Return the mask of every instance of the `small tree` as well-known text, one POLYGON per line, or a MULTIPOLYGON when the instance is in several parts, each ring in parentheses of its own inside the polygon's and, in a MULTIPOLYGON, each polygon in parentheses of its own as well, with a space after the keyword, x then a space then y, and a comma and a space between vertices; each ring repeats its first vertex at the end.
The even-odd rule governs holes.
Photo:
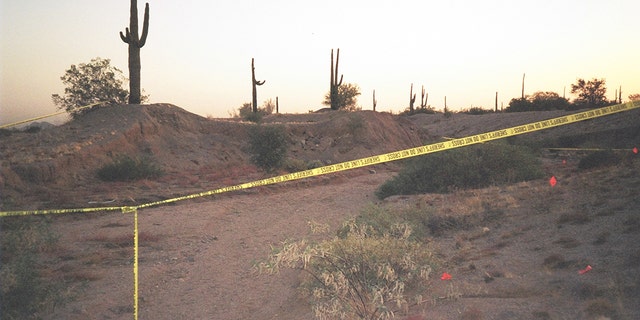
POLYGON ((605 96, 606 92, 605 80, 595 78, 586 82, 584 79, 578 79, 576 84, 571 84, 571 93, 579 96, 573 101, 577 108, 595 108, 604 106, 608 104, 608 102, 605 96))
POLYGON ((632 94, 627 97, 632 101, 636 101, 640 100, 640 94, 632 94))
POLYGON ((357 110, 357 96, 361 94, 359 86, 355 84, 349 83, 338 86, 334 95, 333 103, 331 97, 331 92, 327 93, 324 100, 323 104, 330 106, 334 106, 337 108, 331 107, 335 110, 344 109, 350 111, 357 110))
MULTIPOLYGON (((52 97, 54 104, 70 113, 74 118, 88 111, 88 109, 79 110, 75 110, 76 108, 98 102, 114 104, 126 104, 128 98, 129 92, 123 88, 123 84, 126 80, 121 70, 115 67, 111 66, 109 59, 103 59, 98 57, 93 59, 88 63, 82 63, 78 65, 72 65, 61 78, 62 82, 66 86, 64 95, 53 94, 52 97)), ((147 100, 147 96, 142 96, 143 101, 147 100)))
POLYGON ((538 91, 528 98, 532 105, 532 109, 535 111, 542 110, 553 110, 560 109, 564 110, 569 109, 570 105, 569 101, 558 94, 554 92, 544 92, 538 91))
POLYGON ((507 112, 518 112, 531 111, 533 107, 531 102, 526 98, 513 98, 506 109, 507 112))

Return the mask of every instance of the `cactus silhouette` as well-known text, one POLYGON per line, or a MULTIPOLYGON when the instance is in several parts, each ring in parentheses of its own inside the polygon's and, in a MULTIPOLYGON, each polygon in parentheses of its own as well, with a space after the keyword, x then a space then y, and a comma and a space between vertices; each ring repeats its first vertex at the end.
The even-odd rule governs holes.
POLYGON ((373 90, 373 111, 376 111, 377 101, 375 95, 375 90, 373 90))
POLYGON ((251 62, 252 74, 252 110, 255 114, 256 113, 258 112, 257 99, 257 87, 255 86, 260 86, 264 84, 266 80, 261 81, 257 81, 255 75, 254 59, 253 57, 251 62))
POLYGON ((422 87, 421 98, 421 108, 424 109, 427 107, 428 94, 425 89, 423 85, 422 87))
POLYGON ((332 110, 337 110, 341 107, 339 106, 337 97, 338 95, 338 88, 342 83, 343 75, 340 76, 340 80, 338 82, 338 73, 339 51, 338 47, 337 51, 335 63, 335 71, 334 68, 334 61, 333 48, 331 51, 331 58, 330 91, 330 106, 332 110))
POLYGON ((410 112, 413 112, 414 110, 414 105, 416 98, 416 94, 413 94, 412 89, 413 91, 413 84, 411 84, 410 95, 410 104, 409 108, 410 112))
POLYGON ((148 33, 149 17, 149 4, 146 2, 142 32, 140 38, 138 34, 138 23, 137 0, 131 0, 130 17, 130 23, 129 27, 125 29, 125 35, 120 31, 120 37, 122 41, 128 44, 128 62, 130 83, 129 104, 140 104, 141 100, 140 72, 141 68, 140 57, 140 48, 142 48, 146 42, 148 33))

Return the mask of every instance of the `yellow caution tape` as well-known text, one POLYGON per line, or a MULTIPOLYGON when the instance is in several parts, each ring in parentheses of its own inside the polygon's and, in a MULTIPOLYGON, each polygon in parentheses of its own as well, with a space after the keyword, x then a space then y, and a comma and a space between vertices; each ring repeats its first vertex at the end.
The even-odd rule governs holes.
POLYGON ((139 267, 138 263, 139 259, 139 245, 138 240, 139 242, 138 221, 138 214, 137 210, 134 210, 134 257, 133 266, 134 288, 133 294, 134 316, 134 320, 138 320, 138 297, 139 271, 138 273, 139 267))
POLYGON ((11 127, 22 124, 54 116, 66 113, 68 112, 77 111, 95 106, 104 103, 102 102, 99 102, 73 109, 68 111, 63 111, 50 114, 29 119, 23 120, 16 122, 3 125, 0 125, 0 129, 5 128, 11 127))
POLYGON ((39 215, 54 214, 77 213, 102 212, 103 211, 122 211, 126 214, 125 209, 127 207, 94 207, 92 208, 87 208, 65 209, 54 209, 40 210, 18 211, 4 211, 0 212, 0 217, 11 216, 18 216, 39 215))

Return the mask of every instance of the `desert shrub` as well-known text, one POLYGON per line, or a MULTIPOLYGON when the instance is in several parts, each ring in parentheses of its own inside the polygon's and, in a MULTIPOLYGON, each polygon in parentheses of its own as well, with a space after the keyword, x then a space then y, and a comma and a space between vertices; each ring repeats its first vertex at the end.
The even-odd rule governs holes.
POLYGON ((376 191, 376 195, 381 199, 391 195, 404 194, 435 193, 445 193, 453 189, 461 189, 478 188, 530 180, 542 177, 543 173, 539 161, 530 149, 523 147, 499 143, 488 143, 486 144, 478 145, 431 154, 407 161, 397 176, 387 181, 376 191))
POLYGON ((42 271, 44 267, 38 255, 53 250, 59 237, 51 230, 48 217, 13 217, 0 220, 0 250, 1 254, 0 271, 0 297, 3 319, 24 319, 39 318, 65 302, 70 297, 62 292, 63 281, 57 281, 44 277, 42 271))
POLYGON ((154 178, 161 176, 163 172, 149 157, 135 158, 124 155, 115 158, 111 164, 105 165, 99 169, 97 173, 99 178, 104 181, 129 181, 141 179, 154 178))
MULTIPOLYGON (((359 226, 368 225, 375 236, 385 236, 400 237, 404 236, 404 231, 408 226, 412 232, 408 237, 409 240, 419 240, 424 238, 428 233, 432 214, 428 211, 413 209, 396 212, 380 206, 370 205, 363 209, 354 219, 354 223, 359 226)), ((351 224, 345 224, 337 232, 339 238, 346 238, 350 231, 351 224)))
POLYGON ((30 126, 23 130, 27 133, 36 133, 41 131, 43 129, 39 126, 30 126))
POLYGON ((480 115, 485 114, 492 113, 495 111, 488 109, 484 109, 481 107, 470 107, 472 108, 462 110, 458 113, 461 113, 473 115, 480 115))
POLYGON ((4 128, 0 128, 0 137, 6 137, 11 136, 11 135, 14 131, 15 130, 6 129, 4 128))
POLYGON ((284 162, 288 148, 288 140, 284 126, 263 125, 252 127, 249 132, 249 150, 252 155, 251 160, 258 166, 266 171, 270 172, 282 166, 284 162))
POLYGON ((296 172, 303 171, 320 167, 324 165, 320 160, 305 161, 305 160, 300 159, 288 158, 284 160, 283 165, 282 165, 286 171, 291 172, 296 172))
POLYGON ((613 166, 619 164, 621 161, 621 157, 613 151, 609 150, 603 150, 601 151, 596 151, 580 159, 578 166, 578 168, 583 170, 601 167, 613 166))
POLYGON ((263 117, 264 116, 262 112, 252 112, 247 114, 243 117, 243 118, 248 121, 256 123, 260 123, 263 117))
POLYGON ((369 225, 361 225, 352 220, 347 223, 348 233, 343 237, 338 237, 315 244, 304 240, 284 243, 283 247, 275 248, 267 261, 258 265, 261 271, 275 272, 281 267, 300 269, 307 272, 301 287, 311 300, 313 310, 317 318, 324 319, 389 319, 399 312, 407 312, 410 306, 424 301, 423 297, 416 293, 422 290, 431 273, 433 261, 431 253, 420 242, 407 240, 411 229, 406 227, 396 236, 378 236, 376 231, 369 225))
POLYGON ((416 114, 436 114, 437 112, 435 109, 430 106, 424 106, 426 107, 421 107, 415 108, 412 112, 409 107, 399 113, 399 115, 404 116, 408 116, 416 114))

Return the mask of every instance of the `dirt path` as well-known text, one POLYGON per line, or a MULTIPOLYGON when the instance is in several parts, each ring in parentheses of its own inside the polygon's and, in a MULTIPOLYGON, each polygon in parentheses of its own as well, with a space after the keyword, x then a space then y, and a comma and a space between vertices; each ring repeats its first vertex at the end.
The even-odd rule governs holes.
MULTIPOLYGON (((309 307, 296 295, 297 277, 295 272, 285 271, 273 276, 257 275, 252 269, 253 264, 269 254, 271 245, 277 245, 287 239, 310 235, 309 221, 327 224, 334 230, 348 217, 357 214, 361 208, 376 200, 373 193, 378 186, 392 175, 389 171, 370 174, 363 171, 359 175, 327 178, 310 182, 301 182, 297 188, 261 188, 230 196, 222 196, 217 199, 142 210, 139 214, 140 248, 140 319, 311 319, 312 315, 309 307)), ((58 232, 65 235, 60 243, 75 245, 67 247, 71 256, 77 255, 80 261, 87 261, 86 256, 103 256, 104 260, 93 259, 90 268, 98 279, 91 281, 81 297, 55 313, 67 319, 131 319, 133 283, 130 261, 131 247, 126 247, 119 257, 104 253, 89 253, 93 251, 104 251, 108 243, 131 235, 132 217, 114 213, 59 226, 58 232)))

